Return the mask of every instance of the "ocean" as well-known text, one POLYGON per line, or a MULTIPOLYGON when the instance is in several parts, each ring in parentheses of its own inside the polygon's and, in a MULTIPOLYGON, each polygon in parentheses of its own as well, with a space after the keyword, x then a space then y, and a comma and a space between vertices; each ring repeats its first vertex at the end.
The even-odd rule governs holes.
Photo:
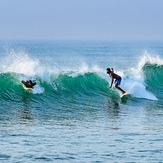
POLYGON ((100 163, 107 162, 163 162, 163 66, 163 42, 159 41, 94 41, 88 40, 84 41, 38 41, 0 41, 0 146, 0 162, 15 162, 19 163, 42 162, 96 162, 100 163), (105 73, 107 67, 114 68, 115 73, 119 74, 122 78, 121 87, 130 94, 124 99, 121 99, 121 93, 113 87, 111 90, 109 87, 111 81, 109 76, 105 73), (37 82, 37 84, 32 91, 25 90, 21 84, 21 80, 30 80, 37 82))

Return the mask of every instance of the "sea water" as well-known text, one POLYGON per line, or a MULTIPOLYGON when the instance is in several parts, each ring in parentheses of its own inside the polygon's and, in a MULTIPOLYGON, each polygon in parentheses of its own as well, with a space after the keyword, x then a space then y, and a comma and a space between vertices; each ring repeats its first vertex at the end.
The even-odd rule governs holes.
POLYGON ((163 162, 163 67, 163 42, 149 41, 130 42, 124 41, 19 41, 0 41, 0 162, 65 162, 163 162), (121 87, 130 94, 124 101, 120 97, 121 93, 114 88, 110 89, 109 87, 111 80, 105 71, 107 67, 114 68, 115 73, 119 74, 122 78, 121 87), (25 90, 20 81, 30 79, 38 83, 31 92, 25 90))

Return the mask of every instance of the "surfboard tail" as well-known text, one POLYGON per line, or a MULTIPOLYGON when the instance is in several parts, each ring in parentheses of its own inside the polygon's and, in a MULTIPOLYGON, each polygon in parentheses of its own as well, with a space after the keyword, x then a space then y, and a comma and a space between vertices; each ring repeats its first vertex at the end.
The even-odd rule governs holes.
POLYGON ((121 98, 129 93, 127 92, 126 92, 122 94, 121 97, 121 98))

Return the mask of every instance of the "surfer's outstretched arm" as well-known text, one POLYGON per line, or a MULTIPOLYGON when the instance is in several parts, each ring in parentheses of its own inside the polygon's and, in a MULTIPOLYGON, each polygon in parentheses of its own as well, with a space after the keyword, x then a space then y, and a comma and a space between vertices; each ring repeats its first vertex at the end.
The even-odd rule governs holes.
POLYGON ((110 76, 111 78, 111 83, 110 87, 111 89, 114 81, 114 80, 112 76, 110 76))

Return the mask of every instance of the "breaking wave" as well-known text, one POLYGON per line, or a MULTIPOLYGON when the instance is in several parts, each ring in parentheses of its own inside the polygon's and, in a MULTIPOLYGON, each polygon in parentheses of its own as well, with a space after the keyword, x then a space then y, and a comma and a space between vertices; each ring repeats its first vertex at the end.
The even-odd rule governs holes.
MULTIPOLYGON (((48 66, 43 63, 36 58, 33 58, 23 51, 18 53, 13 50, 7 57, 1 58, 0 75, 0 82, 1 86, 0 91, 0 95, 2 99, 7 99, 14 100, 26 92, 22 87, 21 80, 26 80, 30 79, 36 81, 37 85, 30 94, 39 94, 39 95, 57 98, 73 96, 107 96, 113 98, 119 96, 118 90, 108 88, 110 80, 104 69, 101 68, 97 65, 90 67, 85 63, 81 64, 77 70, 72 67, 60 67, 60 68, 53 66, 48 66)), ((132 67, 125 70, 115 71, 122 76, 122 88, 128 91, 129 94, 133 97, 146 99, 153 100, 161 99, 163 96, 163 78, 162 74, 163 70, 163 63, 162 59, 157 56, 152 56, 149 54, 145 53, 140 59, 136 67, 132 67)))

